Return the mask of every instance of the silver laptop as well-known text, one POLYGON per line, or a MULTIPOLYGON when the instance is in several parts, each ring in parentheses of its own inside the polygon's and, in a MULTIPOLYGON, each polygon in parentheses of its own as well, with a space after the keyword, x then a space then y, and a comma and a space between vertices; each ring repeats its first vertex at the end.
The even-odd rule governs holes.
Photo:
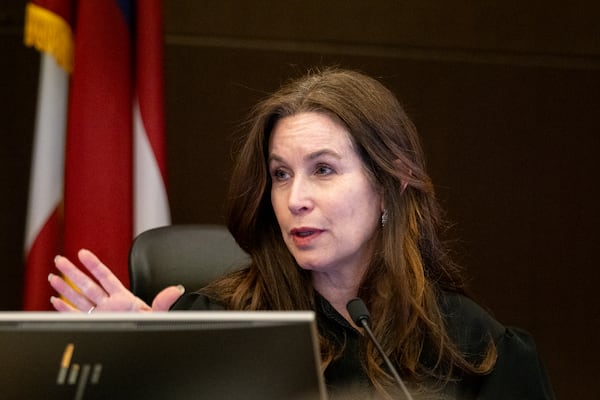
POLYGON ((103 399, 299 399, 326 400, 326 392, 319 366, 320 358, 314 312, 213 312, 202 312, 64 314, 54 313, 0 312, 0 390, 4 399, 72 399, 76 400, 103 399))

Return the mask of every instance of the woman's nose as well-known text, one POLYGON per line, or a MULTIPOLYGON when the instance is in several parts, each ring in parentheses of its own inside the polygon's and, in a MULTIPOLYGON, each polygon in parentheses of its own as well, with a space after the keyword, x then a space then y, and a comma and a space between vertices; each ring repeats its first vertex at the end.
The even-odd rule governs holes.
POLYGON ((300 175, 296 175, 290 188, 288 203, 289 210, 294 214, 299 214, 311 210, 313 205, 312 189, 309 180, 300 175))

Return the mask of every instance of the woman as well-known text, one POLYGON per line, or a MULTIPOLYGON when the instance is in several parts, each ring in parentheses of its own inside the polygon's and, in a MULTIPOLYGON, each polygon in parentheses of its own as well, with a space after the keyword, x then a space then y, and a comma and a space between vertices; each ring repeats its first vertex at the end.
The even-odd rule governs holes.
POLYGON ((315 72, 288 84, 256 106, 232 175, 228 200, 228 227, 240 246, 252 257, 249 267, 233 273, 196 292, 181 296, 181 287, 168 287, 156 297, 151 308, 128 291, 92 253, 83 250, 78 257, 101 285, 95 283, 64 257, 57 257, 56 266, 82 290, 76 293, 59 276, 51 275, 50 282, 72 305, 54 297, 51 301, 57 310, 163 310, 167 309, 316 310, 319 329, 324 373, 331 396, 364 398, 372 394, 382 398, 395 398, 398 390, 375 347, 354 323, 345 308, 348 301, 357 296, 363 299, 372 313, 372 330, 416 397, 498 399, 554 398, 529 335, 503 327, 466 296, 463 279, 438 238, 441 221, 432 183, 427 174, 417 131, 392 93, 377 81, 357 72, 335 69, 315 72))

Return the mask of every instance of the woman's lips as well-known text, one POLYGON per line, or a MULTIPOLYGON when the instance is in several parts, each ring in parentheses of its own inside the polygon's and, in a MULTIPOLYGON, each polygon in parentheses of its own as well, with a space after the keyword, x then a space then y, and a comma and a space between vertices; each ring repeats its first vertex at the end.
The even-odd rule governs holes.
POLYGON ((294 243, 297 247, 305 247, 311 244, 311 243, 324 231, 316 228, 305 227, 300 228, 295 228, 290 231, 291 236, 294 243))

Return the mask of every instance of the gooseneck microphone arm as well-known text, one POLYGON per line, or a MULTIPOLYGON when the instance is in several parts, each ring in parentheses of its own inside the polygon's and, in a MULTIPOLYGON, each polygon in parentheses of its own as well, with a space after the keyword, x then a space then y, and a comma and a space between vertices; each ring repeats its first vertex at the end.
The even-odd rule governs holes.
POLYGON ((364 302, 359 298, 354 298, 347 303, 346 307, 352 319, 357 326, 362 326, 365 330, 379 352, 387 366, 407 400, 413 400, 413 398, 407 389, 403 381, 395 368, 385 353, 380 343, 378 342, 370 328, 369 322, 370 320, 370 314, 364 302))

